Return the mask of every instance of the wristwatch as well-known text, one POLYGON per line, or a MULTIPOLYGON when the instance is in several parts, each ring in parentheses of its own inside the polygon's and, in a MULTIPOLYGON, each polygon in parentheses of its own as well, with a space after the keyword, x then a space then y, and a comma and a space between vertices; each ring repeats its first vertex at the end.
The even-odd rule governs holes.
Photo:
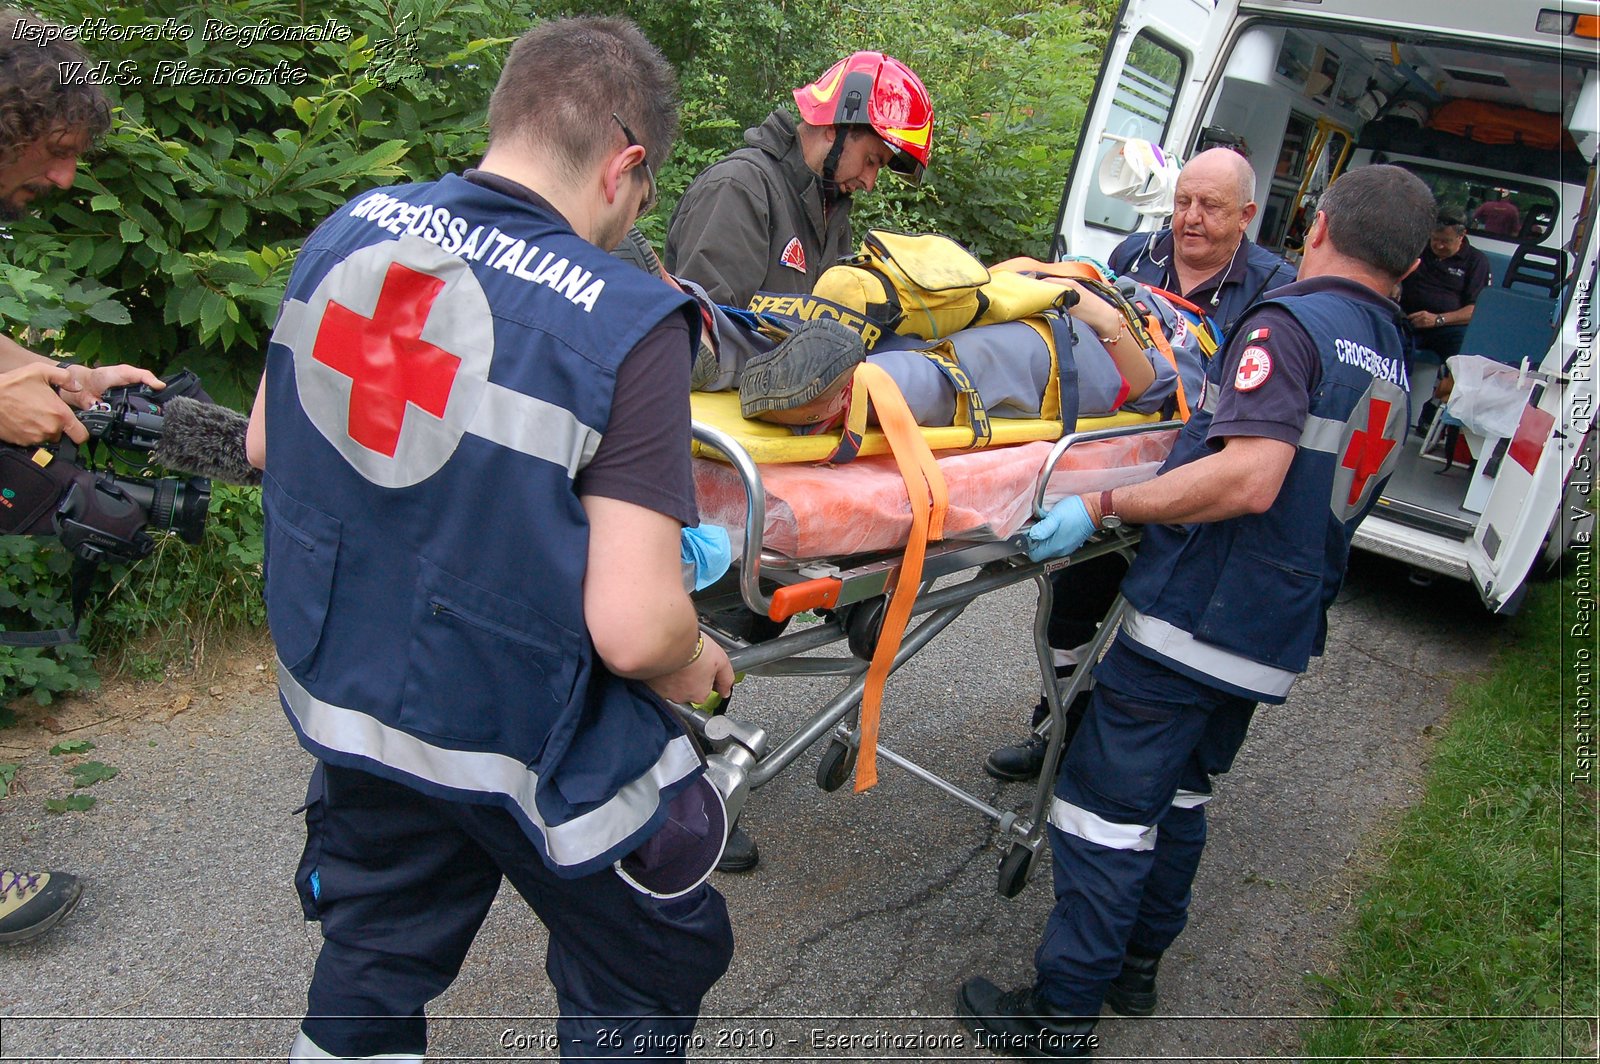
POLYGON ((1434 319, 1434 327, 1443 327, 1446 323, 1444 314, 1437 314, 1434 319))
POLYGON ((1117 529, 1123 525, 1123 519, 1115 513, 1112 497, 1113 491, 1108 489, 1101 492, 1099 500, 1099 507, 1101 514, 1099 527, 1104 530, 1117 529))

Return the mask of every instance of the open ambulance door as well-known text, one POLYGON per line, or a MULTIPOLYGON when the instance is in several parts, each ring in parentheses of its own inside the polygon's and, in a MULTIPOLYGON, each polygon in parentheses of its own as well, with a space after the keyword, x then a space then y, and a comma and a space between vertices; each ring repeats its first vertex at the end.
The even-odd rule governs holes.
POLYGON ((1205 88, 1235 15, 1239 0, 1124 0, 1108 44, 1063 194, 1051 256, 1088 256, 1103 261, 1112 249, 1133 230, 1153 228, 1165 219, 1142 219, 1129 203, 1100 193, 1097 176, 1102 160, 1120 144, 1109 137, 1141 138, 1184 155, 1193 140, 1205 88))
POLYGON ((1535 381, 1514 436, 1497 442, 1485 460, 1484 472, 1494 479, 1465 555, 1471 576, 1488 608, 1496 612, 1511 612, 1519 603, 1521 589, 1536 564, 1557 560, 1565 547, 1590 540, 1594 520, 1582 489, 1594 483, 1593 450, 1585 451, 1585 439, 1595 417, 1593 335, 1589 304, 1596 280, 1595 241, 1590 234, 1588 262, 1578 285, 1579 298, 1569 300, 1556 342, 1535 381))

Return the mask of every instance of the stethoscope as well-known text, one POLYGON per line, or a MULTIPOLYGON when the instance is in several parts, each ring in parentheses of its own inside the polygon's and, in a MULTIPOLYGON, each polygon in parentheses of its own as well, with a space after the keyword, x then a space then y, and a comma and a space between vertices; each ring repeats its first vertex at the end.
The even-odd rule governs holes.
MULTIPOLYGON (((1167 271, 1170 255, 1166 258, 1157 258, 1154 252, 1154 247, 1159 233, 1152 233, 1127 272, 1131 273, 1139 267, 1141 261, 1148 255, 1149 261, 1163 271, 1167 271)), ((1231 256, 1225 275, 1231 273, 1245 241, 1242 236, 1231 256)), ((1209 301, 1213 310, 1220 305, 1221 286, 1220 282, 1209 301)))

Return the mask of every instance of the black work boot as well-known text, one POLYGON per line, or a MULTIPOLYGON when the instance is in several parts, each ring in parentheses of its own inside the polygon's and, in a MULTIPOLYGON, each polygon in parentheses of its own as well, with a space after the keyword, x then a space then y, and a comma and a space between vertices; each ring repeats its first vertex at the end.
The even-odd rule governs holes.
POLYGON ((742 416, 754 419, 763 414, 794 410, 819 398, 865 358, 866 352, 860 335, 833 319, 817 318, 802 323, 773 350, 748 360, 740 378, 739 389, 742 416))
MULTIPOLYGON (((1004 781, 1025 781, 1037 778, 1042 769, 1047 747, 1047 738, 1032 732, 1024 742, 997 748, 987 757, 984 768, 991 777, 1004 781)), ((1089 691, 1082 691, 1068 706, 1066 712, 1066 728, 1062 748, 1064 752, 1087 712, 1089 691)), ((1048 707, 1042 697, 1035 709, 1035 720, 1042 720, 1048 713, 1048 707)))
POLYGON ((1155 1013, 1157 1001, 1156 978, 1161 956, 1137 952, 1130 948, 1125 955, 1121 971, 1114 981, 1107 988, 1104 999, 1106 1005, 1119 1014, 1126 1016, 1149 1016, 1155 1013))
POLYGON ((1093 1032, 1096 1020, 1066 1015, 1036 995, 1031 986, 1003 992, 984 977, 974 977, 962 985, 957 994, 957 1013, 970 1019, 969 1029, 973 1031, 979 1044, 990 1051, 1025 1057, 1057 1059, 1090 1057, 1098 1040, 1093 1032))
POLYGON ((757 844, 744 830, 741 825, 735 823, 727 838, 721 858, 716 866, 717 871, 727 873, 742 873, 754 870, 759 865, 759 852, 757 844))

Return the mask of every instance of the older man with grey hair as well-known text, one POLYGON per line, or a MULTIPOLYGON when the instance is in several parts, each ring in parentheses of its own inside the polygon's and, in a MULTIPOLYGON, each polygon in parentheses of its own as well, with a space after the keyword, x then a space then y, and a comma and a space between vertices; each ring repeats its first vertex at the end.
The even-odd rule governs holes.
POLYGON ((1270 290, 1295 280, 1295 268, 1276 254, 1251 242, 1245 232, 1259 209, 1255 201, 1255 174, 1248 161, 1231 148, 1214 148, 1200 153, 1183 166, 1177 181, 1171 225, 1154 233, 1136 233, 1125 239, 1111 254, 1107 263, 1115 271, 1188 299, 1211 317, 1225 341, 1243 312, 1270 290))

